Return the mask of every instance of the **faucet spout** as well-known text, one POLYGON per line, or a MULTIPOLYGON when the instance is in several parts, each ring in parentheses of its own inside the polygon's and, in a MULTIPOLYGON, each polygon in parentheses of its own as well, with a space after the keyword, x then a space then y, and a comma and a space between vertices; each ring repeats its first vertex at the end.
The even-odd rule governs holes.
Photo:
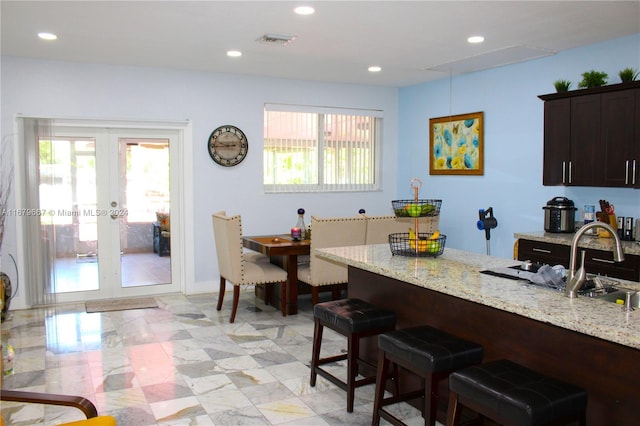
POLYGON ((614 262, 622 262, 624 259, 624 253, 620 239, 616 231, 607 223, 595 221, 587 224, 580 228, 576 233, 572 241, 570 254, 569 267, 570 267, 567 279, 567 284, 565 288, 565 296, 572 298, 577 297, 577 292, 583 285, 585 280, 586 274, 584 270, 584 265, 581 265, 580 274, 576 274, 576 269, 578 244, 583 235, 590 229, 599 227, 608 231, 612 236, 614 241, 613 258, 614 262))

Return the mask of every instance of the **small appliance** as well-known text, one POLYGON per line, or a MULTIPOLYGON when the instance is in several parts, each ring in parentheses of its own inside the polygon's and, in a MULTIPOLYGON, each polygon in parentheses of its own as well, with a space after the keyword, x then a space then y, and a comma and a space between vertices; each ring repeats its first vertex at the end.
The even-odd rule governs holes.
POLYGON ((633 224, 633 217, 626 217, 625 219, 624 228, 624 232, 623 239, 628 241, 632 241, 634 239, 633 224))
POLYGON ((575 232, 575 213, 577 210, 573 201, 565 197, 554 197, 553 199, 549 200, 543 208, 545 210, 544 231, 555 233, 571 233, 575 232))

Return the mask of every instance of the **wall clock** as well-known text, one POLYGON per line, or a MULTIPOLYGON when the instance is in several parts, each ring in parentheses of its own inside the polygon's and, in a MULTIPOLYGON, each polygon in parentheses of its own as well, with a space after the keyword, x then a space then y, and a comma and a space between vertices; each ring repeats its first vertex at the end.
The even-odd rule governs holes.
POLYGON ((225 125, 219 127, 212 132, 208 141, 208 150, 209 154, 214 161, 222 166, 229 167, 237 165, 246 157, 248 150, 248 142, 244 133, 238 128, 232 125, 225 125))

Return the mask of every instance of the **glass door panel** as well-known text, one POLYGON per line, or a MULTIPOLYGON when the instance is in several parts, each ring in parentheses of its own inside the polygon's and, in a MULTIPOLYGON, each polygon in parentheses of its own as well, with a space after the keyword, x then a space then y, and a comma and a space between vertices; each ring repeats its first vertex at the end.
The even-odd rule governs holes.
POLYGON ((47 237, 55 254, 52 275, 52 290, 56 293, 97 290, 99 286, 97 230, 97 224, 95 219, 96 199, 95 138, 58 138, 50 140, 39 140, 39 170, 40 182, 39 189, 41 214, 41 227, 51 233, 47 237))
POLYGON ((170 193, 169 180, 169 139, 159 138, 135 138, 125 137, 119 139, 120 177, 121 185, 119 197, 125 213, 120 217, 120 237, 122 252, 122 287, 127 288, 171 283, 170 193))

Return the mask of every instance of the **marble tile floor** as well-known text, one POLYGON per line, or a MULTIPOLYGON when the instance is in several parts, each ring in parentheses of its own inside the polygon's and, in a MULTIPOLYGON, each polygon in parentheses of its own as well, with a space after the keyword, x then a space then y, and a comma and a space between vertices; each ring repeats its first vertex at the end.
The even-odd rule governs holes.
MULTIPOLYGON (((13 311, 2 325, 3 342, 15 347, 14 373, 4 377, 3 388, 81 395, 93 400, 100 414, 113 415, 121 426, 181 425, 370 425, 375 385, 357 388, 354 413, 346 413, 346 393, 320 377, 314 389, 308 384, 313 331, 311 303, 302 296, 298 315, 283 317, 278 310, 255 298, 252 290, 242 292, 235 324, 229 324, 231 299, 227 298, 221 312, 216 311, 217 294, 156 296, 159 308, 86 314, 83 304, 62 306, 54 308, 13 311)), ((2 402, 1 413, 7 425, 52 425, 83 418, 79 411, 70 408, 2 402)), ((330 330, 325 330, 322 350, 328 354, 346 351, 346 339, 330 330)), ((410 425, 425 424, 419 412, 408 404, 398 404, 393 410, 410 425)), ((347 371, 342 362, 333 370, 340 374, 347 371)))

